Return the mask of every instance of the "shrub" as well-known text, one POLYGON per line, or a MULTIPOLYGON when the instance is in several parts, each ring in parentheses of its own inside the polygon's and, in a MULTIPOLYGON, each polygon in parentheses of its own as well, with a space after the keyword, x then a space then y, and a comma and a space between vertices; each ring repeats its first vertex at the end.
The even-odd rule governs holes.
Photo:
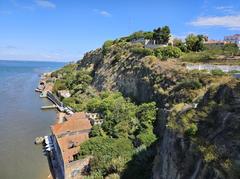
POLYGON ((89 133, 90 137, 91 137, 104 136, 102 137, 106 136, 105 132, 103 130, 100 125, 94 125, 91 130, 90 135, 89 133))
POLYGON ((216 161, 218 158, 217 150, 215 146, 213 145, 211 145, 206 147, 204 146, 199 146, 199 150, 200 150, 204 158, 204 161, 208 163, 214 161, 216 161))
POLYGON ((142 128, 146 128, 150 126, 150 127, 153 126, 154 121, 155 123, 156 118, 156 114, 157 110, 155 101, 150 103, 145 103, 141 104, 138 108, 137 116, 140 121, 140 124, 142 128))
POLYGON ((66 83, 65 85, 65 81, 61 80, 56 80, 53 87, 53 92, 55 92, 55 93, 59 90, 66 90, 67 88, 66 83))
POLYGON ((218 69, 214 70, 211 70, 211 74, 213 75, 220 76, 226 75, 225 74, 222 70, 218 69))
POLYGON ((145 130, 140 133, 137 137, 140 141, 141 145, 144 145, 148 147, 149 146, 157 139, 154 133, 153 134, 153 129, 151 128, 149 128, 145 130))
POLYGON ((224 54, 228 56, 230 56, 239 55, 240 53, 239 47, 235 44, 225 44, 223 48, 224 54))
POLYGON ((161 47, 154 50, 155 54, 155 56, 156 56, 161 59, 175 58, 179 58, 180 57, 182 53, 180 49, 177 47, 168 46, 166 47, 161 47))
POLYGON ((209 51, 205 51, 201 52, 192 52, 184 54, 181 58, 182 61, 193 62, 193 63, 196 62, 207 62, 213 60, 217 59, 216 58, 214 54, 209 51))
POLYGON ((138 55, 145 56, 149 56, 154 54, 153 50, 147 48, 135 47, 131 49, 131 52, 138 55))
POLYGON ((174 39, 173 44, 174 46, 179 48, 182 52, 187 52, 188 50, 186 45, 182 40, 178 39, 174 39))
POLYGON ((76 102, 74 97, 70 97, 68 98, 64 98, 63 101, 64 105, 73 107, 74 106, 76 102))
POLYGON ((196 133, 198 129, 196 124, 193 123, 189 125, 185 131, 185 134, 189 136, 194 136, 196 133))
POLYGON ((229 74, 233 74, 240 73, 240 71, 238 70, 233 70, 229 72, 229 74))
POLYGON ((152 39, 153 37, 153 32, 147 32, 140 31, 136 32, 125 38, 127 42, 128 41, 129 42, 135 39, 140 39, 141 38, 148 39, 152 39))
POLYGON ((194 90, 202 88, 202 84, 197 80, 187 80, 183 82, 178 85, 176 89, 177 91, 183 89, 183 88, 187 89, 191 89, 194 90))
POLYGON ((134 150, 133 146, 130 140, 126 138, 116 139, 105 137, 94 137, 83 143, 80 148, 80 157, 91 155, 93 156, 93 158, 90 163, 91 169, 91 173, 98 172, 103 176, 104 176, 115 173, 119 173, 123 171, 127 162, 130 160, 133 154, 134 150))
POLYGON ((102 51, 105 56, 108 52, 110 48, 113 44, 113 41, 111 40, 109 40, 105 42, 102 47, 102 51))

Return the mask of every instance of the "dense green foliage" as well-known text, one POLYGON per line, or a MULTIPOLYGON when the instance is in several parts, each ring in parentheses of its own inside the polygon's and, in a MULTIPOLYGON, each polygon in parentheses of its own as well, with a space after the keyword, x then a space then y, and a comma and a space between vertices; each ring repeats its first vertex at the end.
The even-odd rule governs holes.
MULTIPOLYGON (((138 167, 138 161, 133 160, 141 149, 144 149, 144 160, 148 162, 143 170, 146 175, 150 173, 150 168, 153 158, 149 156, 146 148, 151 146, 157 139, 153 131, 153 126, 156 119, 156 105, 154 102, 137 105, 133 103, 128 99, 124 98, 121 93, 115 92, 103 92, 93 95, 88 95, 92 79, 89 73, 84 70, 73 70, 71 66, 65 66, 62 70, 55 73, 56 77, 58 77, 54 86, 56 92, 58 89, 67 89, 71 91, 72 96, 68 98, 63 99, 64 104, 68 105, 78 111, 85 110, 89 112, 97 112, 103 120, 103 124, 93 126, 90 133, 90 139, 81 145, 80 153, 79 157, 92 156, 90 163, 91 169, 89 178, 100 178, 106 176, 112 176, 117 177, 123 175, 123 174, 128 166, 128 162, 131 161, 137 165, 133 165, 138 167)), ((108 48, 111 43, 107 43, 106 48, 108 48)), ((127 172, 127 174, 131 174, 131 172, 127 172)))
POLYGON ((132 156, 134 153, 134 148, 130 140, 126 138, 122 138, 116 139, 105 137, 93 137, 81 145, 80 149, 80 153, 81 157, 88 156, 93 156, 93 157, 90 162, 91 170, 91 175, 97 175, 95 174, 102 176, 107 176, 114 173, 120 174, 125 168, 126 167, 126 163, 131 160, 132 156))
POLYGON ((133 103, 126 99, 119 93, 113 93, 105 92, 100 94, 100 97, 96 97, 89 100, 87 104, 87 110, 91 112, 96 112, 100 113, 104 120, 102 125, 102 129, 110 136, 115 137, 125 137, 134 138, 135 133, 140 132, 147 128, 152 127, 154 121, 156 117, 156 110, 155 103, 145 103, 139 106, 137 106, 133 103))
POLYGON ((216 61, 220 62, 223 60, 221 56, 225 57, 226 58, 235 56, 240 55, 240 51, 236 44, 226 44, 223 46, 208 46, 204 51, 198 52, 192 52, 186 53, 181 56, 181 58, 183 61, 194 62, 207 62, 216 61))
POLYGON ((58 78, 55 83, 54 86, 54 92, 59 91, 57 90, 69 89, 73 95, 77 93, 83 93, 86 91, 92 80, 92 78, 87 71, 81 70, 76 70, 76 66, 71 64, 64 67, 60 70, 52 73, 52 76, 57 76, 58 78))
POLYGON ((94 156, 90 165, 92 169, 91 172, 91 176, 95 176, 98 171, 102 177, 114 173, 121 174, 126 166, 128 161, 132 159, 133 155, 139 147, 148 147, 157 139, 153 131, 153 125, 156 119, 156 105, 154 102, 150 103, 144 103, 138 106, 126 99, 119 92, 102 92, 100 95, 92 98, 87 101, 87 110, 90 112, 98 112, 104 121, 102 125, 97 125, 93 127, 90 133, 91 139, 83 144, 80 151, 81 156, 90 155, 94 156))
POLYGON ((204 51, 200 52, 193 52, 185 53, 182 57, 181 55, 181 60, 189 62, 210 62, 215 59, 216 59, 216 58, 215 54, 214 54, 209 51, 204 51))
POLYGON ((186 44, 180 39, 174 39, 173 44, 173 46, 177 47, 183 52, 187 52, 188 50, 186 44))
POLYGON ((77 66, 77 64, 71 64, 73 63, 66 65, 62 68, 58 70, 51 73, 51 77, 61 78, 65 78, 74 71, 76 70, 77 66))
POLYGON ((154 29, 153 39, 155 40, 157 44, 167 44, 169 40, 170 36, 170 28, 167 26, 165 26, 161 28, 162 27, 160 27, 156 29, 154 29))
POLYGON ((226 74, 222 71, 223 70, 218 69, 214 70, 211 70, 211 74, 219 76, 222 76, 226 74))
POLYGON ((103 53, 104 55, 108 52, 110 48, 113 44, 113 41, 109 40, 105 42, 102 47, 103 53))
POLYGON ((125 40, 129 42, 133 40, 144 38, 145 39, 153 39, 153 32, 147 32, 140 31, 136 32, 127 37, 124 38, 125 40))
POLYGON ((195 52, 204 50, 204 46, 203 44, 204 40, 204 36, 202 35, 197 35, 191 34, 187 36, 185 40, 186 42, 187 49, 190 51, 195 51, 195 52))
POLYGON ((239 47, 235 44, 225 44, 223 48, 222 47, 223 53, 224 54, 228 56, 231 56, 240 55, 240 52, 239 47))
POLYGON ((180 57, 182 53, 180 49, 178 47, 168 46, 166 47, 161 47, 154 50, 156 57, 160 58, 161 59, 175 58, 179 58, 180 57))
POLYGON ((144 56, 153 55, 154 53, 152 49, 145 48, 139 47, 135 47, 131 49, 131 52, 138 55, 144 56))

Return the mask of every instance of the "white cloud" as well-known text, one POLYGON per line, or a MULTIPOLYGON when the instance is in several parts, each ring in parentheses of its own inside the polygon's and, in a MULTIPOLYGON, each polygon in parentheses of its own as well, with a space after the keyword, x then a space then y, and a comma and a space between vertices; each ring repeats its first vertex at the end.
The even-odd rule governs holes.
POLYGON ((215 9, 227 15, 231 15, 239 13, 238 12, 238 10, 237 12, 233 6, 218 6, 216 7, 215 8, 215 9))
POLYGON ((105 11, 100 11, 100 15, 108 17, 112 15, 109 13, 110 12, 105 11))
POLYGON ((36 0, 35 3, 39 6, 43 8, 47 8, 52 9, 56 8, 56 5, 53 3, 47 0, 36 0))
POLYGON ((104 10, 94 9, 93 11, 98 14, 105 17, 111 17, 112 16, 110 12, 109 14, 109 12, 104 10))
POLYGON ((16 0, 10 0, 10 1, 15 7, 27 10, 33 11, 34 9, 34 8, 33 4, 29 4, 31 5, 25 3, 21 4, 23 3, 20 3, 16 0))
POLYGON ((200 17, 195 20, 189 23, 192 25, 195 26, 209 26, 207 27, 216 26, 225 27, 231 29, 236 29, 240 28, 240 15, 228 15, 226 16, 214 16, 204 17, 200 17))

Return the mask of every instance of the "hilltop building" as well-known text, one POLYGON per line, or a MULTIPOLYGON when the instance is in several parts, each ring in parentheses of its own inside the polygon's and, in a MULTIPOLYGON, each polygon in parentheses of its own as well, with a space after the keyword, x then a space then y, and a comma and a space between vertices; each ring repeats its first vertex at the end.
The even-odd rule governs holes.
POLYGON ((206 40, 208 41, 204 41, 204 45, 207 47, 222 47, 229 42, 218 40, 206 40))
POLYGON ((157 40, 149 39, 141 38, 137 39, 133 39, 131 42, 132 43, 141 43, 143 44, 145 48, 149 48, 153 49, 166 46, 171 45, 173 45, 173 38, 174 37, 170 36, 168 43, 164 44, 159 44, 155 41, 157 40))
POLYGON ((237 44, 240 49, 240 34, 234 34, 236 35, 226 36, 224 37, 224 41, 237 44))

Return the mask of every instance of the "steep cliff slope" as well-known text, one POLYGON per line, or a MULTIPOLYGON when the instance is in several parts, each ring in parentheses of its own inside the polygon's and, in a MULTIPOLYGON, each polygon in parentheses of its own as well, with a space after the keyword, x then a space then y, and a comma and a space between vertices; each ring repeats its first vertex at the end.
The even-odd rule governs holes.
POLYGON ((153 166, 151 176, 156 179, 193 178, 239 178, 240 158, 240 132, 240 120, 239 116, 240 110, 240 82, 228 75, 218 74, 212 74, 205 71, 190 71, 186 70, 185 65, 175 60, 162 61, 152 55, 152 52, 143 48, 140 44, 134 44, 118 41, 114 41, 113 43, 100 49, 89 52, 81 60, 77 62, 77 70, 84 71, 90 75, 92 79, 91 86, 98 91, 108 90, 113 91, 119 91, 126 97, 130 98, 137 103, 155 101, 158 108, 158 115, 156 123, 154 127, 155 133, 158 137, 158 142, 153 146, 156 150, 155 156, 150 161, 153 166))
POLYGON ((176 123, 174 127, 167 125, 163 133, 161 142, 159 144, 158 149, 158 153, 155 159, 155 165, 153 170, 154 178, 234 178, 240 178, 239 171, 240 157, 239 153, 240 141, 240 125, 240 82, 231 82, 230 83, 222 85, 208 91, 200 102, 197 108, 188 110, 186 111, 180 110, 167 120, 165 119, 166 125, 172 120, 176 123), (190 135, 183 131, 184 123, 191 122, 196 124, 198 130, 197 130, 195 135, 190 135))

